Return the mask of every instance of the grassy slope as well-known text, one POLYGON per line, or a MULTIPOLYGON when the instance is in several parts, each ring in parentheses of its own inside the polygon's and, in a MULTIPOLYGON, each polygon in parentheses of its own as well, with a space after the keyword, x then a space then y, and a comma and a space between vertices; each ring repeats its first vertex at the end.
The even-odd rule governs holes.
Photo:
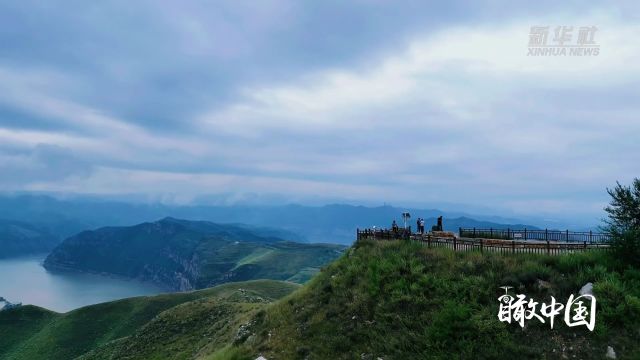
POLYGON ((502 256, 497 254, 457 253, 443 249, 431 250, 415 244, 396 242, 377 243, 363 242, 334 263, 302 289, 269 307, 252 329, 256 335, 241 345, 227 347, 209 359, 231 358, 254 359, 260 354, 272 359, 419 359, 558 358, 602 359, 609 344, 615 348, 619 359, 640 359, 640 346, 637 341, 640 331, 640 270, 618 271, 603 253, 577 254, 553 257, 524 255, 502 256), (560 318, 556 318, 554 330, 531 319, 523 331, 519 326, 502 323, 497 320, 498 298, 503 291, 499 286, 512 285, 520 292, 543 303, 552 295, 562 303, 588 281, 594 282, 598 305, 596 328, 593 334, 583 327, 569 329, 560 318), (550 289, 539 287, 537 278, 551 283, 550 289))
POLYGON ((220 301, 214 298, 206 298, 179 305, 160 314, 150 322, 138 330, 130 337, 109 343, 85 355, 82 359, 168 359, 190 359, 200 353, 209 353, 223 347, 232 342, 242 324, 249 322, 264 305, 264 303, 240 303, 225 301, 220 301))
POLYGON ((0 354, 7 353, 11 351, 15 346, 25 341, 51 321, 59 316, 59 314, 39 307, 28 305, 12 311, 4 311, 0 312, 0 339, 0 354))
MULTIPOLYGON (((251 296, 263 298, 265 302, 274 300, 286 295, 299 286, 294 284, 268 280, 261 280, 242 283, 225 284, 214 288, 187 293, 166 294, 148 297, 138 297, 84 307, 64 314, 57 314, 36 307, 28 306, 13 310, 0 312, 0 353, 0 359, 70 359, 114 341, 134 334, 147 324, 156 321, 156 317, 167 311, 181 312, 173 308, 183 309, 188 308, 191 301, 197 304, 209 303, 227 308, 226 318, 231 319, 243 309, 244 303, 251 300, 251 296), (13 334, 6 338, 4 334, 13 334)), ((181 322, 186 321, 187 316, 179 316, 181 322)), ((194 309, 199 308, 196 304, 194 309)))
MULTIPOLYGON (((85 353, 85 359, 205 359, 209 360, 254 359, 261 354, 268 359, 448 359, 557 358, 602 359, 608 345, 615 347, 619 359, 640 359, 640 345, 636 342, 640 332, 640 270, 618 270, 603 252, 551 257, 526 255, 502 256, 498 254, 457 253, 444 249, 428 249, 415 243, 390 242, 361 242, 302 288, 286 296, 296 286, 273 281, 223 285, 210 290, 183 295, 198 298, 137 315, 132 304, 146 298, 129 299, 108 304, 118 310, 96 306, 61 315, 52 314, 36 308, 33 317, 46 324, 39 330, 27 322, 21 323, 22 342, 3 358, 21 359, 68 358, 85 353), (583 328, 569 328, 557 317, 554 330, 531 319, 525 329, 497 321, 498 299, 503 285, 514 286, 518 291, 541 302, 553 295, 562 303, 588 281, 594 282, 598 305, 596 328, 593 333, 583 328), (551 288, 538 287, 538 279, 548 282, 551 288), (283 296, 287 297, 268 305, 264 303, 283 296)), ((10 322, 3 313, 0 317, 0 334, 4 325, 16 324, 15 315, 10 322)))
POLYGON ((197 283, 197 287, 205 287, 215 285, 223 281, 244 281, 254 279, 267 279, 286 280, 301 283, 305 282, 318 272, 320 267, 329 263, 341 255, 344 249, 343 245, 325 244, 305 244, 289 242, 276 242, 267 244, 242 243, 236 244, 210 245, 209 243, 203 244, 198 250, 202 255, 201 274, 197 283))

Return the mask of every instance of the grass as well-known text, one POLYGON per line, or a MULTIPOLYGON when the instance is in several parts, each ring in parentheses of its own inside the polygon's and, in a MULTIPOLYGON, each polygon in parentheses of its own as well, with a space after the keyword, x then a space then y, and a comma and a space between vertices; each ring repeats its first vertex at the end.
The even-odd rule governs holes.
POLYGON ((207 353, 220 348, 233 341, 239 327, 250 320, 263 305, 259 303, 252 304, 223 301, 213 298, 205 298, 177 306, 161 313, 144 326, 125 339, 106 345, 82 357, 82 359, 107 359, 111 358, 120 359, 124 358, 135 359, 156 359, 179 358, 188 359, 201 352, 207 353))
MULTIPOLYGON (((236 266, 229 272, 233 274, 231 281, 244 281, 258 278, 284 280, 302 283, 311 278, 317 271, 312 270, 329 263, 339 257, 345 248, 339 245, 317 244, 303 244, 288 242, 279 242, 265 245, 258 249, 252 244, 242 244, 228 246, 218 249, 218 257, 224 259, 242 256, 236 266)), ((210 284, 216 280, 216 276, 208 276, 205 265, 201 281, 204 284, 210 284)))
POLYGON ((378 359, 401 359, 414 358, 445 359, 556 358, 564 355, 584 359, 601 359, 609 345, 615 348, 619 358, 634 359, 640 357, 640 347, 637 343, 640 320, 640 273, 636 270, 616 271, 614 262, 604 253, 595 252, 556 256, 521 254, 507 255, 467 252, 455 252, 445 249, 427 249, 420 245, 401 241, 377 242, 363 241, 300 290, 267 308, 264 316, 255 329, 256 337, 237 347, 237 354, 227 348, 228 353, 246 359, 255 359, 260 353, 269 359, 378 359), (583 328, 570 328, 558 317, 553 331, 546 325, 529 320, 525 329, 497 321, 498 298, 503 291, 500 286, 511 285, 519 292, 542 302, 553 296, 564 303, 571 293, 575 295, 586 282, 594 282, 598 304, 596 328, 593 333, 583 328), (539 279, 550 286, 541 288, 539 279))
POLYGON ((261 279, 285 280, 291 278, 304 278, 304 276, 295 277, 303 268, 323 266, 339 257, 345 247, 333 244, 311 244, 287 242, 276 238, 264 237, 246 228, 205 222, 173 219, 165 219, 152 223, 145 223, 129 227, 109 227, 80 233, 67 239, 48 256, 44 264, 50 270, 58 269, 111 274, 122 277, 146 280, 176 291, 209 288, 223 283, 261 279))
POLYGON ((68 359, 83 355, 82 359, 159 359, 252 360, 261 355, 269 359, 506 359, 511 358, 534 359, 602 359, 608 346, 614 347, 619 359, 640 359, 640 269, 622 267, 606 252, 586 252, 558 256, 461 252, 441 248, 431 249, 409 241, 361 241, 303 286, 273 281, 232 283, 199 292, 130 299, 89 307, 65 314, 57 314, 27 306, 19 312, 0 313, 0 334, 16 327, 12 341, 0 340, 1 344, 10 348, 0 359, 68 359), (596 326, 592 333, 584 327, 568 328, 559 316, 552 331, 548 325, 529 319, 525 328, 497 321, 498 298, 503 292, 501 286, 514 286, 514 291, 544 303, 552 296, 562 303, 587 282, 593 282, 598 304, 596 326))
MULTIPOLYGON (((262 306, 266 303, 283 297, 300 286, 280 281, 258 280, 241 283, 231 283, 204 290, 185 293, 164 294, 156 296, 131 298, 84 307, 64 314, 58 314, 37 307, 27 306, 12 310, 0 312, 0 355, 0 359, 69 359, 74 358, 92 350, 108 348, 108 352, 115 352, 120 348, 115 344, 130 345, 132 340, 127 338, 134 335, 142 339, 135 347, 141 352, 146 349, 142 344, 157 341, 164 343, 168 333, 158 331, 160 324, 169 324, 168 320, 173 319, 186 329, 192 328, 195 332, 199 323, 186 314, 206 314, 219 312, 219 316, 211 318, 203 316, 204 322, 229 321, 239 314, 247 315, 252 308, 262 306), (148 338, 149 334, 162 336, 148 338), (261 299, 257 304, 255 299, 261 299), (11 334, 7 338, 4 334, 11 334)), ((186 345, 178 346, 181 340, 174 339, 175 352, 188 351, 186 345)), ((177 329, 166 325, 167 332, 177 329)), ((100 352, 95 356, 99 358, 106 352, 100 352)), ((189 338, 185 334, 183 342, 189 338)), ((172 353, 167 350, 165 354, 172 353)), ((141 358, 154 358, 146 356, 141 358)))
POLYGON ((239 260, 236 265, 233 269, 234 270, 241 266, 254 263, 259 261, 265 257, 266 256, 273 253, 274 251, 275 250, 261 248, 254 251, 250 254, 239 260))
POLYGON ((245 281, 253 279, 270 279, 294 281, 301 283, 309 279, 308 268, 313 267, 318 268, 329 263, 339 257, 344 249, 341 245, 318 244, 303 244, 288 242, 276 242, 278 243, 260 244, 245 243, 233 244, 228 244, 205 250, 201 248, 202 256, 201 273, 197 283, 197 287, 206 287, 216 285, 223 281, 245 281))
POLYGON ((12 311, 4 311, 0 312, 0 329, 4 329, 0 333, 0 354, 9 353, 16 345, 21 343, 27 339, 48 323, 60 315, 56 313, 36 306, 28 305, 12 311))

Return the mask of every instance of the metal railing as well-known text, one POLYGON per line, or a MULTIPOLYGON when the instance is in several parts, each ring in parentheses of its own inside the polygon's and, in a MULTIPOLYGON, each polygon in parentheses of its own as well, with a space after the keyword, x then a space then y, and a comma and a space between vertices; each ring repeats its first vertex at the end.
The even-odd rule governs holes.
MULTIPOLYGON (((592 250, 604 250, 609 249, 609 244, 605 241, 596 242, 580 241, 575 240, 567 242, 549 240, 543 241, 540 239, 524 239, 520 240, 487 238, 452 237, 434 236, 429 233, 425 234, 412 234, 408 231, 403 229, 396 231, 384 229, 367 229, 363 230, 357 229, 357 241, 364 240, 410 240, 419 242, 428 247, 442 247, 451 249, 455 251, 471 251, 490 252, 506 254, 542 254, 553 255, 592 250)), ((476 228, 476 235, 479 233, 476 228)), ((591 235, 595 233, 585 233, 591 235)))
POLYGON ((593 232, 594 231, 584 232, 577 232, 566 230, 555 230, 543 229, 545 230, 518 229, 468 228, 459 228, 459 236, 462 238, 471 238, 476 239, 480 238, 491 239, 514 240, 522 240, 526 241, 531 240, 562 242, 586 242, 592 244, 609 243, 611 239, 611 235, 607 233, 593 232))
POLYGON ((359 240, 365 238, 384 240, 409 239, 412 235, 410 226, 407 228, 399 228, 395 230, 391 229, 357 229, 357 239, 359 240))

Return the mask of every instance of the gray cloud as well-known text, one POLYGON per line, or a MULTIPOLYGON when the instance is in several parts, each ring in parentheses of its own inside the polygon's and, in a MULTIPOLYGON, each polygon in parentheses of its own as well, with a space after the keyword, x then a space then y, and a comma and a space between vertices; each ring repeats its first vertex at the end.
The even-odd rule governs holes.
POLYGON ((102 193, 144 192, 187 198, 245 198, 251 196, 301 201, 321 198, 359 201, 487 204, 505 211, 597 214, 605 198, 604 189, 616 180, 627 181, 636 173, 640 154, 636 135, 640 129, 635 91, 640 80, 639 51, 633 40, 638 33, 636 2, 620 2, 614 7, 597 2, 512 2, 507 5, 466 1, 440 3, 368 1, 299 2, 295 1, 221 2, 69 2, 63 7, 34 0, 0 4, 0 168, 0 183, 15 189, 102 193), (535 24, 601 26, 602 55, 595 59, 526 58, 528 28, 535 24))
POLYGON ((92 171, 91 164, 77 156, 70 150, 55 145, 39 144, 31 149, 26 150, 6 149, 0 149, 0 183, 5 189, 12 190, 21 190, 38 183, 44 183, 60 181, 74 177, 84 178, 90 175, 92 171))

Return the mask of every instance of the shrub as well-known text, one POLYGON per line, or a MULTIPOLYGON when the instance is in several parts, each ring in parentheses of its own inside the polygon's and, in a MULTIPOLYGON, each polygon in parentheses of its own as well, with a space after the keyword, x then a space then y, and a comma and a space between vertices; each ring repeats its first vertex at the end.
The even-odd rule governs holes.
POLYGON ((613 254, 618 261, 625 265, 636 267, 640 267, 640 230, 635 229, 631 229, 620 233, 613 233, 612 244, 613 254))
POLYGON ((604 209, 608 214, 607 225, 606 230, 613 236, 612 245, 614 254, 619 262, 624 265, 629 265, 637 267, 640 265, 640 179, 635 178, 631 186, 624 186, 619 183, 612 189, 607 189, 608 194, 611 196, 611 203, 604 209))

